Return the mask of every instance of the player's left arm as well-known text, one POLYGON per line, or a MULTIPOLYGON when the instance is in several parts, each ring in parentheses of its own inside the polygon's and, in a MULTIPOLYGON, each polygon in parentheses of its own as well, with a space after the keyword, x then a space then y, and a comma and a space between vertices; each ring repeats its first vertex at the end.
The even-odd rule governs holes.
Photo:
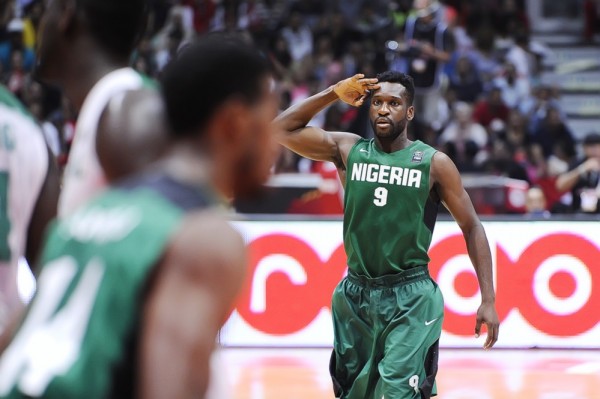
POLYGON ((489 244, 483 227, 478 217, 468 194, 464 189, 460 175, 456 167, 447 155, 437 151, 433 158, 431 166, 431 175, 434 186, 444 206, 449 210, 463 232, 469 256, 475 268, 482 296, 482 303, 478 310, 475 331, 477 337, 480 332, 481 325, 486 323, 488 330, 488 335, 483 348, 488 349, 494 345, 498 338, 499 322, 495 306, 495 293, 493 283, 492 260, 489 244))
POLYGON ((36 274, 37 262, 41 252, 46 229, 52 220, 56 217, 58 204, 58 199, 60 192, 60 172, 56 161, 50 149, 46 146, 48 161, 47 173, 42 186, 32 213, 27 233, 27 243, 25 251, 25 257, 33 273, 36 274))
POLYGON ((233 307, 234 301, 243 281, 246 260, 243 242, 238 233, 216 216, 186 216, 186 221, 172 241, 148 294, 143 313, 142 334, 139 359, 140 373, 138 390, 140 398, 200 398, 204 396, 208 386, 210 371, 209 365, 218 332, 233 307))

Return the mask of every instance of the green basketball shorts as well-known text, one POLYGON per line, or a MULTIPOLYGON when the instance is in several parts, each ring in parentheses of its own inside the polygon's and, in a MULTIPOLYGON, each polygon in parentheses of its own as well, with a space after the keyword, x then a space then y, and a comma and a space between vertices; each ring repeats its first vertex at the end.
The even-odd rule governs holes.
POLYGON ((420 266, 398 274, 374 278, 359 276, 350 272, 338 285, 333 293, 332 307, 334 330, 334 349, 330 364, 330 369, 336 397, 347 399, 426 399, 437 394, 435 380, 437 371, 439 338, 441 334, 444 306, 442 294, 437 285, 430 277, 426 266, 420 266))

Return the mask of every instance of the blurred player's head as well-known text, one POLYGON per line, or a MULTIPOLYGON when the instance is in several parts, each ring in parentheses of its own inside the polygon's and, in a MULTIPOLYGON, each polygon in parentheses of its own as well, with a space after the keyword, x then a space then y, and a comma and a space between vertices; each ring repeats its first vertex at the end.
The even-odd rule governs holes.
POLYGON ((394 71, 387 71, 377 76, 378 82, 380 88, 374 91, 371 99, 370 114, 370 120, 376 136, 381 139, 393 140, 400 136, 406 129, 408 124, 414 117, 414 110, 413 103, 415 90, 413 80, 409 75, 394 71))
POLYGON ((38 64, 36 70, 39 77, 52 81, 59 79, 64 68, 64 63, 71 59, 75 45, 78 51, 77 56, 84 57, 89 54, 80 54, 82 48, 102 52, 115 63, 127 63, 144 28, 147 12, 147 0, 49 0, 38 29, 37 50, 38 64))
POLYGON ((162 77, 162 89, 169 123, 175 140, 186 140, 197 146, 215 165, 219 179, 217 188, 227 196, 245 196, 257 190, 268 177, 275 154, 273 127, 271 122, 276 115, 278 103, 272 88, 272 79, 268 63, 253 47, 238 39, 221 35, 213 35, 204 38, 186 47, 165 70, 162 77))

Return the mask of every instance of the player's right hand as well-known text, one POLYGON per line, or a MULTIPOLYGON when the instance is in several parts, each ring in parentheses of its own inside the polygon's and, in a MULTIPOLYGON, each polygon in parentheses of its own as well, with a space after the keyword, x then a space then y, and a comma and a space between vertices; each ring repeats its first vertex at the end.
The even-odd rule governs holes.
POLYGON ((375 90, 380 87, 377 83, 377 79, 373 78, 364 78, 364 74, 357 74, 352 77, 339 82, 335 85, 333 90, 342 101, 350 105, 357 107, 362 105, 367 95, 367 91, 375 90))

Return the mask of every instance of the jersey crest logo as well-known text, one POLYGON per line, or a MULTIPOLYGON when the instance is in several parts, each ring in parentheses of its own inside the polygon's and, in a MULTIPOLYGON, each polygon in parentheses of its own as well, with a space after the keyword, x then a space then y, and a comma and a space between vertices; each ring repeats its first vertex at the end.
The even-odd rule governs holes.
POLYGON ((421 151, 415 151, 413 154, 412 161, 410 162, 415 163, 421 163, 423 159, 423 152, 421 151))

